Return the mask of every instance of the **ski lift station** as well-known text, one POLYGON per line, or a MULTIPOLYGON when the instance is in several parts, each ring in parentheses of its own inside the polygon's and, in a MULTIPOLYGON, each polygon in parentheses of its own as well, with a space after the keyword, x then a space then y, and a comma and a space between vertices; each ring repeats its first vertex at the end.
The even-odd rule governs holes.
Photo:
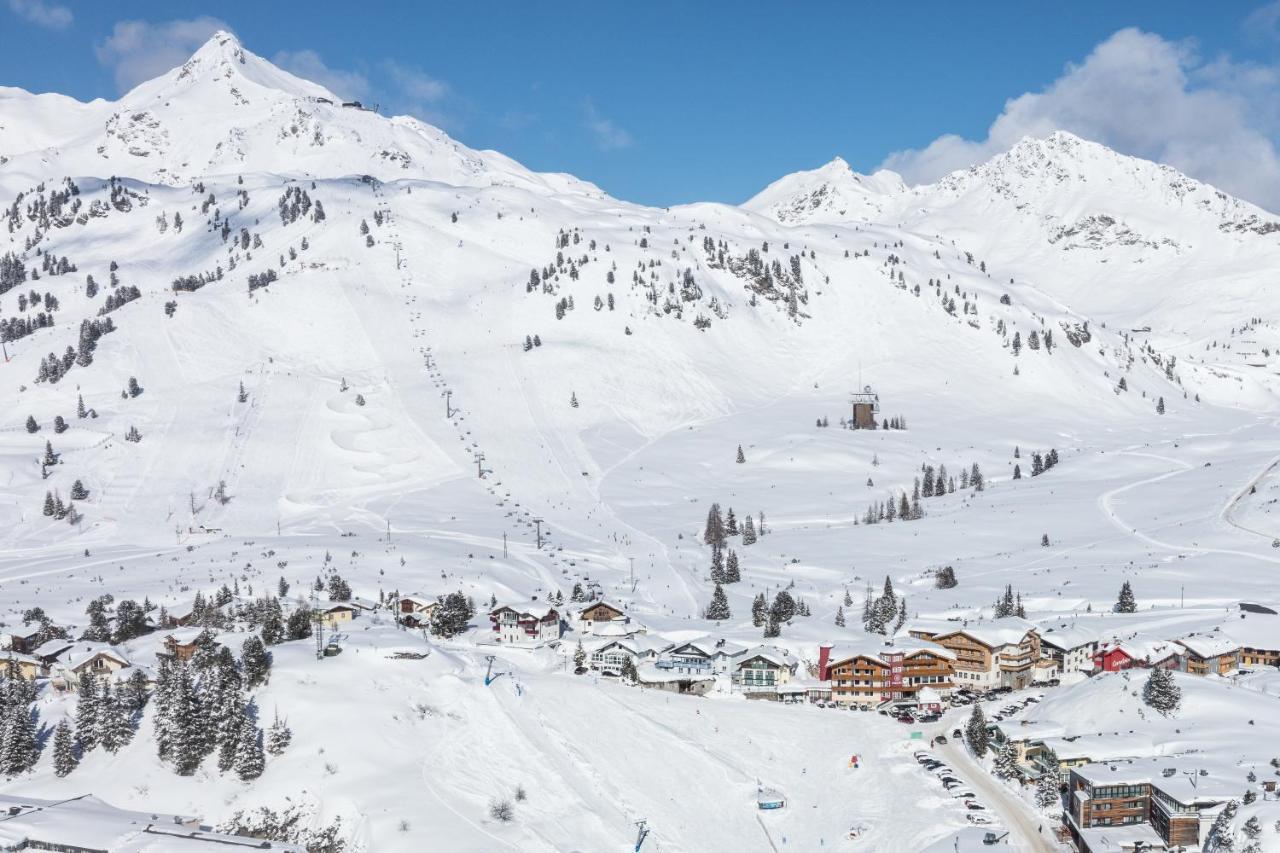
POLYGON ((757 797, 758 810, 768 810, 781 809, 786 806, 786 800, 783 794, 775 789, 762 788, 758 790, 757 797))
POLYGON ((866 385, 860 392, 851 393, 852 415, 852 428, 857 429, 876 429, 875 415, 879 412, 879 398, 870 385, 866 385))

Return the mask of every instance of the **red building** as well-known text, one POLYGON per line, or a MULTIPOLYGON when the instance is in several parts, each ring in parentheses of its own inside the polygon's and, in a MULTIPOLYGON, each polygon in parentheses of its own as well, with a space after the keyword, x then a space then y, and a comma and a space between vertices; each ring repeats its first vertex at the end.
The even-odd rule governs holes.
POLYGON ((1134 641, 1134 642, 1113 642, 1101 644, 1093 656, 1093 672, 1113 672, 1136 668, 1154 668, 1179 669, 1178 650, 1172 644, 1162 641, 1147 643, 1134 641))

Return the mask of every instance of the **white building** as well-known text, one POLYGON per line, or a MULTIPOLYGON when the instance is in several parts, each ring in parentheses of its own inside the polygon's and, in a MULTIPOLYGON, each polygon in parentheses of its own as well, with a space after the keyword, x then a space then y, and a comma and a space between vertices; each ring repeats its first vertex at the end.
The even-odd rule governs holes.
POLYGON ((1070 684, 1082 680, 1092 672, 1094 655, 1098 648, 1099 638, 1092 630, 1073 625, 1060 624, 1041 626, 1040 633, 1041 659, 1056 662, 1057 676, 1065 683, 1070 684))

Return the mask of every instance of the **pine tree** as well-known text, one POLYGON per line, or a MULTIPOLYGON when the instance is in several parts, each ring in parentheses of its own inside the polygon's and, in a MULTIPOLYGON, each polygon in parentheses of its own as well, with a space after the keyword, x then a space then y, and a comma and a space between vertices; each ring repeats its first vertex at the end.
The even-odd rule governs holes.
POLYGON ((39 426, 33 416, 29 415, 27 419, 25 427, 27 432, 33 434, 39 430, 39 426))
POLYGON ((1011 740, 1006 739, 1001 747, 996 753, 993 766, 993 772, 999 779, 1013 779, 1017 774, 1016 749, 1011 740))
POLYGON ((1114 606, 1114 612, 1121 613, 1132 613, 1136 611, 1137 607, 1135 598, 1129 582, 1126 580, 1122 584, 1117 602, 1114 606))
POLYGON ((738 557, 734 551, 730 550, 728 555, 725 573, 725 583, 736 583, 741 581, 741 577, 738 557))
POLYGON ((979 703, 975 703, 971 714, 965 728, 965 739, 971 751, 980 758, 986 754, 990 743, 990 737, 985 716, 979 703))
POLYGON ((904 596, 899 602, 899 607, 896 619, 892 633, 896 634, 901 631, 907 619, 906 600, 904 596))
POLYGON ((749 514, 745 520, 743 528, 742 539, 742 544, 745 546, 755 544, 757 540, 757 535, 752 518, 749 514))
POLYGON ((242 644, 240 664, 246 686, 250 689, 254 688, 265 682, 270 671, 271 659, 265 648, 263 641, 258 636, 250 636, 242 644))
POLYGON ((1161 415, 1165 414, 1165 406, 1164 401, 1162 395, 1158 400, 1156 408, 1157 413, 1161 415))
POLYGON ((1056 770, 1051 769, 1044 772, 1037 781, 1035 797, 1037 806, 1044 809, 1061 805, 1061 797, 1056 770))
POLYGON ((726 577, 724 567, 724 558, 722 549, 717 546, 713 547, 710 577, 713 583, 720 585, 726 582, 726 577))
POLYGON ((1145 704, 1167 716, 1179 708, 1181 700, 1181 689, 1176 683, 1170 671, 1160 666, 1152 669, 1143 687, 1143 700, 1145 704))
POLYGON ((245 717, 242 723, 239 744, 235 755, 234 768, 237 775, 241 780, 247 781, 258 778, 265 768, 265 759, 261 743, 261 732, 251 719, 245 717))
POLYGON ((725 539, 725 528, 719 504, 714 502, 709 509, 704 530, 703 537, 704 543, 716 546, 721 545, 725 539))
POLYGON ((75 724, 81 747, 86 752, 95 748, 99 743, 98 733, 100 729, 99 693, 95 678, 86 670, 80 673, 77 686, 76 720, 75 724))
POLYGON ((726 596, 720 584, 716 583, 711 601, 706 611, 706 618, 710 620, 719 621, 727 620, 731 618, 731 613, 726 596))
POLYGON ((621 668, 621 675, 623 679, 633 683, 638 680, 638 674, 634 660, 630 655, 623 657, 621 668))
POLYGON ((584 668, 587 656, 584 648, 583 648, 581 640, 579 640, 574 651, 573 659, 576 671, 584 668))
POLYGON ((3 742, 0 742, 0 772, 8 776, 12 776, 27 772, 34 766, 39 757, 40 752, 36 737, 36 729, 32 718, 33 712, 31 707, 24 703, 20 703, 3 710, 8 718, 4 721, 3 732, 3 742))
POLYGON ((845 627, 846 625, 843 606, 838 606, 835 616, 834 624, 839 627, 845 627))
POLYGON ((765 623, 767 608, 767 603, 763 593, 759 593, 753 601, 752 608, 752 620, 754 626, 759 627, 765 623))
POLYGON ((110 679, 102 679, 102 691, 99 698, 99 712, 98 717, 99 727, 98 736, 100 743, 107 752, 115 753, 132 739, 134 730, 131 713, 117 690, 112 690, 110 679))
POLYGON ((741 445, 739 445, 737 450, 736 463, 746 463, 745 455, 743 449, 741 445))
POLYGON ((64 718, 55 729, 53 748, 53 759, 55 774, 59 777, 64 777, 71 773, 78 764, 74 736, 70 724, 64 718))
POLYGON ((280 719, 277 714, 268 730, 266 748, 268 753, 280 756, 291 743, 292 733, 286 722, 280 719))

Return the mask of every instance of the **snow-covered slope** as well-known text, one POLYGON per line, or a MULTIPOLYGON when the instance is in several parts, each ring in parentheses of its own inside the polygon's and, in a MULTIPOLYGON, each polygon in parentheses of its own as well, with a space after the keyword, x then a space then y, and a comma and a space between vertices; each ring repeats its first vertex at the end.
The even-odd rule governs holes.
MULTIPOLYGON (((949 185, 907 190, 893 175, 855 176, 843 162, 780 181, 746 207, 699 203, 661 211, 619 201, 572 177, 535 173, 494 152, 473 151, 418 121, 336 104, 326 91, 279 71, 221 33, 181 67, 111 103, 0 92, 0 316, 7 330, 0 376, 0 620, 14 621, 36 603, 65 624, 82 622, 86 597, 108 591, 171 604, 222 581, 273 586, 281 574, 301 590, 338 555, 358 595, 400 589, 521 602, 596 583, 656 632, 685 639, 710 630, 758 643, 749 612, 756 593, 791 588, 814 612, 785 626, 783 639, 802 660, 844 628, 833 623, 846 593, 889 575, 923 616, 976 619, 1011 582, 1034 615, 1106 608, 1121 578, 1140 576, 1143 606, 1186 600, 1214 610, 1244 591, 1263 599, 1277 559, 1261 535, 1217 522, 1221 510, 1275 455, 1275 320, 1265 300, 1273 234, 1218 224, 1249 222, 1250 209, 1188 189, 1178 202, 1161 168, 1106 172, 1126 159, 1063 137, 949 185), (744 579, 726 592, 734 615, 719 625, 700 618, 711 592, 700 525, 714 501, 768 525, 757 545, 738 545, 744 579), (1115 217, 1156 240, 1084 252, 1050 239, 1056 223, 1111 209, 1115 217), (921 500, 923 517, 907 523, 864 525, 868 505, 910 496, 925 467, 946 464, 961 486, 921 500), (907 429, 840 430, 852 390, 870 384, 880 393, 881 417, 907 429), (1033 478, 1031 452, 1061 451, 1061 468, 1033 478), (961 586, 936 590, 932 569, 954 564, 961 586), (975 466, 988 472, 984 491, 962 485, 975 466), (1205 297, 1207 270, 1228 284, 1205 297), (1151 335, 1131 332, 1148 311, 1151 335)), ((453 715, 419 728, 400 693, 408 676, 361 675, 380 718, 341 750, 345 767, 365 752, 403 772, 395 732, 450 739, 408 767, 441 801, 404 833, 350 776, 314 786, 344 813, 365 813, 370 849, 412 849, 438 831, 458 850, 491 849, 494 836, 520 849, 602 849, 639 815, 665 825, 664 850, 709 850, 724 825, 745 845, 767 841, 751 810, 750 778, 779 775, 802 797, 867 793, 886 850, 919 850, 939 834, 923 822, 893 842, 886 828, 907 767, 884 719, 849 748, 882 756, 884 766, 850 779, 847 766, 809 766, 835 721, 809 728, 798 754, 741 748, 786 717, 736 706, 714 720, 653 696, 641 707, 575 682, 583 704, 567 714, 560 660, 510 653, 546 725, 521 717, 521 693, 483 694, 481 630, 432 663, 432 697, 453 715), (598 716, 619 751, 679 739, 681 760, 698 764, 695 806, 674 806, 642 782, 646 765, 597 768, 563 746, 598 716), (532 774, 565 802, 507 829, 472 816, 509 774, 554 752, 556 771, 532 774), (504 727, 501 740, 467 739, 469 717, 504 727), (694 825, 702 809, 727 809, 723 823, 694 825), (699 740, 723 721, 724 746, 699 740), (730 795, 707 782, 729 773, 730 795)), ((276 681, 304 733, 335 725, 296 645, 289 675, 276 681)), ((297 789, 285 762, 260 784, 206 799, 208 811, 297 789)), ((847 815, 815 822, 787 815, 778 823, 806 844, 844 832, 847 815)), ((200 795, 184 783, 158 805, 182 812, 200 795)), ((148 752, 128 767, 158 781, 169 772, 148 752)), ((86 779, 106 779, 118 766, 96 755, 86 779)), ((69 786, 42 768, 41 785, 53 794, 69 786)), ((323 758, 292 763, 325 774, 323 758)))

